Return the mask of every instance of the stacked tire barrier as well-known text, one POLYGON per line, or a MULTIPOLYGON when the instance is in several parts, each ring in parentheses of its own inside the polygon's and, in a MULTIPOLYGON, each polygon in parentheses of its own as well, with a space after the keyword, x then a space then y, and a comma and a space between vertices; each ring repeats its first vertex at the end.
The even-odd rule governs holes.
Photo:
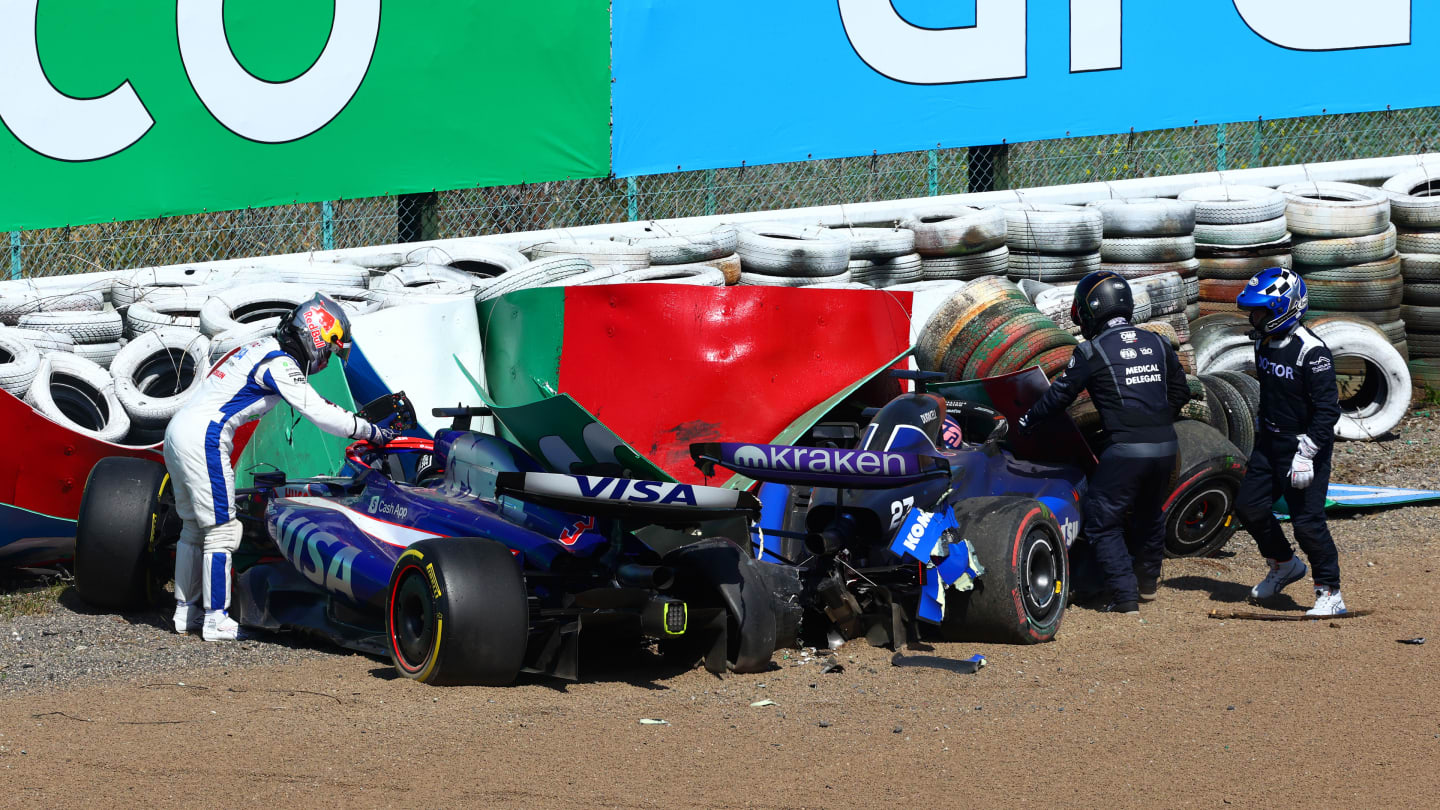
POLYGON ((914 248, 921 261, 921 272, 923 280, 971 280, 990 275, 1003 275, 1008 271, 1010 253, 1007 243, 1007 230, 1004 212, 996 208, 980 209, 960 206, 949 208, 917 211, 899 223, 914 234, 914 248))
POLYGON ((1312 318, 1334 313, 1374 322, 1403 358, 1407 353, 1406 335, 1400 309, 1402 294, 1401 261, 1396 251, 1397 233, 1390 220, 1391 212, 1388 195, 1377 189, 1352 184, 1322 182, 1286 185, 1277 189, 1287 197, 1287 219, 1293 238, 1293 267, 1306 281, 1312 318))
POLYGON ((1221 371, 1197 376, 1203 391, 1209 424, 1234 444, 1247 456, 1251 453, 1255 440, 1256 416, 1259 407, 1260 385, 1254 377, 1240 371, 1221 371))
POLYGON ((846 227, 833 229, 850 240, 850 259, 848 265, 851 281, 875 288, 882 288, 924 280, 922 257, 915 251, 917 234, 913 229, 901 227, 882 228, 860 227, 846 227))
MULTIPOLYGON (((1327 325, 1350 352, 1349 367, 1337 365, 1351 420, 1365 423, 1349 431, 1356 438, 1383 432, 1399 398, 1395 356, 1413 360, 1411 380, 1432 387, 1440 364, 1440 170, 1419 169, 1394 177, 1383 191, 1356 185, 1314 182, 1274 188, 1230 184, 1185 189, 1176 199, 1101 199, 1084 205, 1029 204, 1020 201, 986 208, 940 203, 891 222, 824 227, 819 224, 749 223, 684 230, 684 225, 653 223, 609 238, 559 239, 524 246, 522 250, 458 241, 453 248, 381 248, 342 261, 309 261, 302 256, 198 267, 171 267, 107 276, 103 283, 80 277, 0 283, 0 387, 25 397, 52 353, 87 360, 103 372, 130 344, 142 341, 151 355, 130 361, 111 380, 152 400, 184 395, 177 378, 166 389, 151 373, 120 383, 133 367, 155 366, 167 355, 174 366, 203 338, 211 359, 272 330, 280 315, 317 290, 333 296, 354 315, 409 303, 486 300, 529 287, 637 282, 914 290, 948 288, 946 303, 927 322, 916 353, 921 367, 965 379, 1037 365, 1057 375, 1068 359, 1080 328, 1069 317, 1075 282, 1093 269, 1112 270, 1131 280, 1136 312, 1132 320, 1171 339, 1192 382, 1197 400, 1190 407, 1202 419, 1217 424, 1238 412, 1229 389, 1205 377, 1254 370, 1248 326, 1235 308, 1235 298, 1252 275, 1268 266, 1294 267, 1307 279, 1313 323, 1327 325), (1373 343, 1380 334, 1394 354, 1382 352, 1373 343), (182 352, 177 333, 190 336, 182 352)), ((69 409, 99 430, 96 414, 109 412, 98 389, 69 409)), ((159 420, 121 401, 136 437, 159 420)), ((1244 429, 1226 422, 1225 434, 1244 444, 1244 429)))
POLYGON ((411 251, 380 251, 348 263, 317 262, 291 257, 217 268, 181 267, 139 270, 101 278, 80 276, 0 283, 0 388, 70 429, 112 443, 146 447, 161 441, 167 422, 193 391, 212 362, 240 345, 273 332, 281 316, 319 291, 333 297, 353 316, 392 306, 493 298, 511 291, 540 286, 657 281, 718 286, 739 275, 736 228, 723 226, 705 234, 657 237, 653 240, 548 242, 530 247, 531 259, 516 250, 485 245, 464 246, 452 253, 430 247, 411 251), (652 247, 670 264, 652 265, 652 247))
POLYGON ((1196 255, 1194 204, 1183 200, 1147 198, 1093 201, 1087 205, 1102 211, 1104 236, 1100 250, 1103 269, 1111 270, 1128 279, 1135 279, 1170 272, 1177 274, 1183 281, 1185 294, 1184 305, 1179 313, 1168 313, 1183 319, 1186 307, 1197 302, 1199 293, 1198 262, 1196 255))
MULTIPOLYGON (((1306 326, 1327 344, 1334 356, 1343 412, 1336 429, 1337 437, 1353 440, 1373 440, 1391 431, 1403 418, 1411 400, 1411 378, 1406 362, 1376 324, 1344 314, 1321 315, 1306 319, 1306 326)), ((1214 313, 1199 319, 1192 325, 1192 339, 1196 347, 1197 370, 1201 376, 1236 371, 1254 376, 1254 347, 1251 329, 1246 318, 1238 313, 1214 313)))
POLYGON ((1005 217, 1009 252, 1007 275, 1012 280, 1030 279, 1048 283, 1076 281, 1100 267, 1100 249, 1103 237, 1103 217, 1098 209, 1079 206, 1020 203, 1007 203, 999 206, 1005 217))
POLYGON ((1191 321, 1212 313, 1237 311, 1234 301, 1247 280, 1257 272, 1269 267, 1291 267, 1291 241, 1286 220, 1286 199, 1279 191, 1261 186, 1224 184, 1188 189, 1177 196, 1179 200, 1191 202, 1195 207, 1195 236, 1198 280, 1196 306, 1187 313, 1191 321))
POLYGON ((800 226, 782 223, 739 226, 736 252, 741 264, 740 285, 796 287, 851 282, 850 263, 851 239, 841 232, 817 226, 800 226))
POLYGON ((1069 360, 1077 339, 1040 312, 1014 283, 1000 278, 985 278, 970 283, 949 297, 933 314, 922 330, 916 346, 916 362, 922 370, 941 371, 951 380, 967 380, 1019 371, 1033 365, 1052 377, 1058 374, 1069 360))
POLYGON ((1417 391, 1424 397, 1440 390, 1440 169, 1417 168, 1392 177, 1381 188, 1390 194, 1391 219, 1397 231, 1397 243, 1403 288, 1400 310, 1412 378, 1417 391))
POLYGON ((1194 373, 1195 367, 1194 349, 1190 342, 1189 321, 1185 314, 1187 307, 1187 281, 1176 272, 1168 271, 1139 277, 1131 281, 1132 290, 1141 291, 1149 303, 1149 318, 1142 320, 1137 316, 1136 323, 1164 323, 1173 329, 1177 343, 1176 348, 1182 365, 1188 373, 1194 373))

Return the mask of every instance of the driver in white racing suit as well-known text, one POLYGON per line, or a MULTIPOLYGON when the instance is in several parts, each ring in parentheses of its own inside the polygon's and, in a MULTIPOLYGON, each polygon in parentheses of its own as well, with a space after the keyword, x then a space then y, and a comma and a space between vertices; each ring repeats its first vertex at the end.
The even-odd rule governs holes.
POLYGON ((174 627, 178 633, 199 631, 205 641, 235 640, 240 634, 238 623, 227 614, 230 603, 231 556, 241 543, 242 529, 235 515, 234 480, 231 458, 236 428, 261 417, 282 400, 327 433, 385 445, 397 432, 374 424, 321 398, 307 383, 307 376, 325 368, 332 353, 347 358, 351 337, 350 322, 337 302, 319 293, 282 318, 274 334, 236 348, 215 364, 196 392, 168 424, 163 453, 183 527, 176 550, 174 627))

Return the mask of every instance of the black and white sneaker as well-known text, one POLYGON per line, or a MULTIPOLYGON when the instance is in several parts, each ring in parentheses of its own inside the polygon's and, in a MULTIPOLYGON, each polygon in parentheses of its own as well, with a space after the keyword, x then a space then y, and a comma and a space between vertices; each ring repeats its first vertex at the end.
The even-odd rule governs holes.
POLYGON ((1152 580, 1140 579, 1138 585, 1139 601, 1147 603, 1155 601, 1158 594, 1158 579, 1152 580))
POLYGON ((1124 601, 1112 602, 1105 608, 1103 612, 1125 614, 1139 614, 1139 608, 1138 601, 1124 601))

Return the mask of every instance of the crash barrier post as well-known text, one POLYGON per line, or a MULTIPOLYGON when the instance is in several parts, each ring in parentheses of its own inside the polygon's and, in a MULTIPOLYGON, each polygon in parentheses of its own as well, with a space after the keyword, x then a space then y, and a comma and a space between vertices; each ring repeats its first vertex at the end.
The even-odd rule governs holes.
POLYGON ((1226 134, 1226 126, 1223 122, 1216 126, 1216 167, 1218 171, 1224 171, 1228 168, 1227 163, 1226 134))
POLYGON ((939 196, 939 169, 938 150, 932 149, 927 151, 927 187, 929 196, 939 196))
POLYGON ((626 178, 626 201, 627 221, 638 221, 638 191, 636 178, 634 176, 626 178))
POLYGON ((21 231, 12 231, 9 233, 10 243, 10 258, 9 277, 12 279, 17 279, 21 277, 23 268, 22 264, 21 235, 21 231))
POLYGON ((334 250, 334 235, 335 217, 334 206, 332 201, 327 200, 322 202, 322 245, 325 250, 334 250))

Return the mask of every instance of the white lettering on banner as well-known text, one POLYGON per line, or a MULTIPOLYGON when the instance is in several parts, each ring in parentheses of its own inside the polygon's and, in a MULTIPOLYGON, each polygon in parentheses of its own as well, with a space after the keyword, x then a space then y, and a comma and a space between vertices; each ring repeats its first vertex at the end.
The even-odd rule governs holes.
POLYGON ((1279 46, 1295 50, 1320 51, 1406 45, 1411 43, 1411 0, 1366 0, 1362 4, 1350 0, 1234 0, 1234 4, 1245 24, 1261 37, 1279 46))
POLYGON ((88 161, 106 157, 127 149, 147 133, 155 122, 128 79, 103 97, 85 99, 72 97, 64 94, 51 85, 40 62, 36 29, 38 0, 14 0, 0 5, 0 96, 0 118, 18 140, 35 152, 60 161, 88 161))
POLYGON ((1117 69, 1121 67, 1121 0, 1070 0, 1070 72, 1085 72, 1117 69))
POLYGON ((839 0, 839 11, 850 44, 865 63, 882 75, 897 81, 913 84, 948 84, 1024 77, 1026 73, 1026 1, 1022 0, 975 0, 975 26, 931 30, 918 27, 903 19, 891 3, 880 0, 839 0))
MULTIPOLYGON (((975 0, 975 25, 945 28, 924 28, 908 22, 892 4, 883 0, 838 0, 840 15, 852 49, 870 68, 891 79, 911 84, 934 85, 1022 78, 1027 75, 1026 51, 1028 43, 1025 0, 975 0)), ((1411 44, 1411 0, 1259 0, 1232 0, 1241 18, 1255 34, 1278 46, 1294 50, 1313 51, 1343 50, 1411 44)), ((1122 65, 1122 0, 1069 0, 1070 71, 1074 73, 1121 69, 1122 65)))
POLYGON ((268 82, 251 75, 234 56, 225 31, 223 0, 177 0, 177 30, 181 57, 193 88, 212 115, 226 128, 246 139, 266 143, 283 143, 306 137, 328 124, 352 99, 369 69, 378 38, 380 19, 380 0, 350 0, 335 3, 332 28, 326 46, 314 64, 302 75, 287 82, 268 82))

